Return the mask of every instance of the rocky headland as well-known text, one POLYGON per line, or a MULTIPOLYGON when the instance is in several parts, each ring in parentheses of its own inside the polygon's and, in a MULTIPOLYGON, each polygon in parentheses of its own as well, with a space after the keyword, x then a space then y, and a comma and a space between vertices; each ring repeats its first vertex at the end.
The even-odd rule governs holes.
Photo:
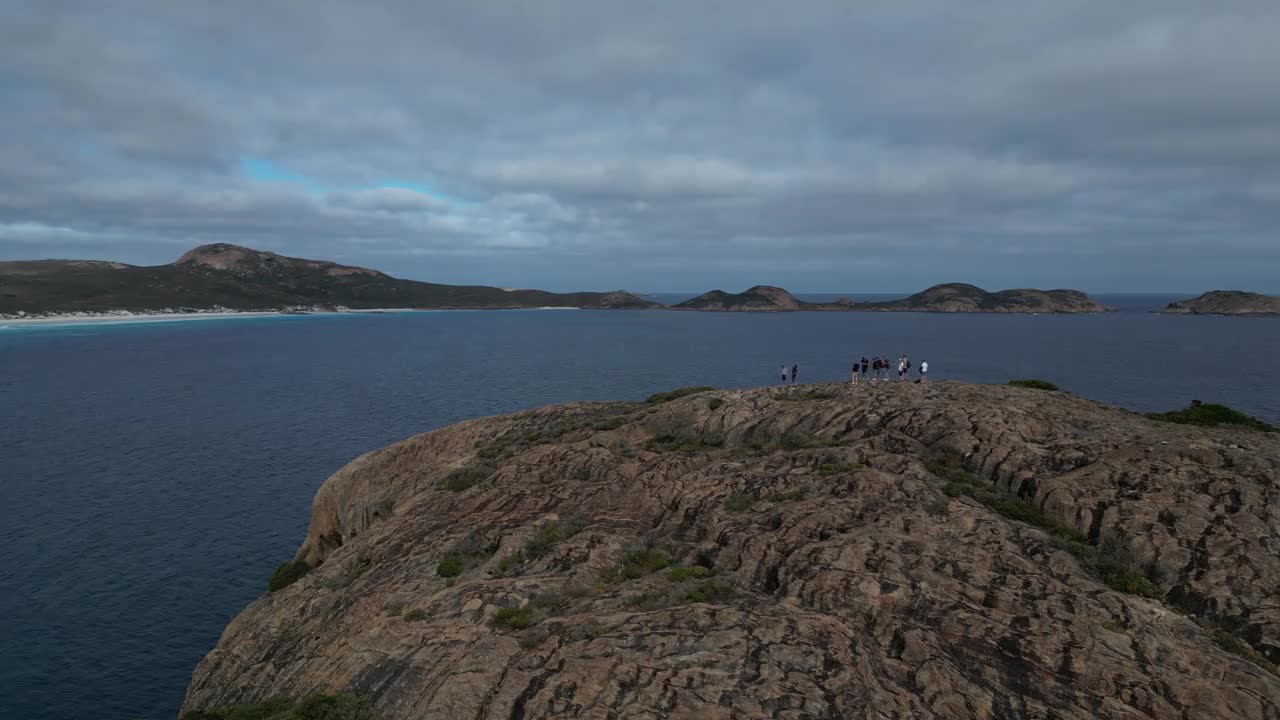
POLYGON ((1280 315, 1280 298, 1251 292, 1214 290, 1203 294, 1194 299, 1170 302, 1161 312, 1168 314, 1254 315, 1280 315))
POLYGON ((789 311, 803 309, 804 304, 788 291, 780 287, 757 285, 739 293, 730 293, 720 290, 713 290, 672 306, 676 310, 741 311, 789 311))
POLYGON ((899 719, 966 718, 1276 720, 1280 709, 1280 436, 1270 431, 1174 424, 1049 390, 947 383, 833 385, 663 394, 649 403, 567 404, 461 423, 366 454, 328 478, 315 497, 308 536, 265 593, 238 616, 194 673, 183 710, 194 712, 273 697, 345 692, 364 696, 383 718, 899 719))

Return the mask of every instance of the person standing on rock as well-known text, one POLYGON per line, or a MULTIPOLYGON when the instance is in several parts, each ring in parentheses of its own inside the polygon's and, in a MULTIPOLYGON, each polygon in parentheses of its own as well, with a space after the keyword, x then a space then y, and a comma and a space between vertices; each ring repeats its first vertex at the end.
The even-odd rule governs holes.
POLYGON ((868 368, 869 364, 866 356, 862 356, 860 366, 862 378, 865 381, 867 378, 868 372, 868 368))
POLYGON ((879 357, 875 357, 872 362, 872 376, 871 380, 873 384, 878 380, 880 372, 881 363, 879 357))
POLYGON ((922 361, 919 368, 920 382, 924 384, 927 380, 928 365, 927 361, 922 361))
POLYGON ((794 384, 796 383, 798 374, 798 364, 794 364, 791 369, 791 383, 794 384))
POLYGON ((786 384, 788 379, 788 375, 786 366, 781 364, 781 380, 782 384, 786 384))
POLYGON ((858 380, 858 370, 859 368, 858 361, 855 359, 852 364, 851 370, 850 379, 851 384, 857 384, 858 380))

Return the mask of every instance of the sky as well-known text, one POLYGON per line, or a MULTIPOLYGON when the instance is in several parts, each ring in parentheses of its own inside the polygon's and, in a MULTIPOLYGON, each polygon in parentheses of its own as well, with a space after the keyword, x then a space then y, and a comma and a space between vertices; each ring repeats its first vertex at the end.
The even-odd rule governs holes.
POLYGON ((761 282, 809 292, 897 292, 955 280, 988 287, 1071 287, 1094 291, 1280 290, 1280 3, 1270 0, 1003 1, 645 2, 604 0, 515 2, 362 1, 70 2, 6 0, 0 8, 0 260, 71 257, 161 265, 199 243, 228 242, 290 255, 370 266, 407 279, 560 290, 736 291, 761 282))

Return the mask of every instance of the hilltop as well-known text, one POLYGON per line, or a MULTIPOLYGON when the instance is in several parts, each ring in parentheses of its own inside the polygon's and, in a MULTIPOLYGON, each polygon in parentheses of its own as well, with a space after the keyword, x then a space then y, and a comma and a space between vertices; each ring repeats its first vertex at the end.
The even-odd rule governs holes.
POLYGON ((318 692, 362 694, 385 720, 431 717, 494 720, 556 718, 992 718, 1261 720, 1280 716, 1280 611, 1280 517, 1274 512, 1280 463, 1277 435, 1236 426, 1206 428, 1149 418, 1056 391, 943 382, 923 385, 825 385, 733 391, 694 389, 657 395, 648 403, 577 403, 464 422, 363 455, 328 479, 316 494, 307 538, 271 580, 271 590, 239 614, 195 672, 183 707, 186 712, 318 692))
POLYGON ((1280 298, 1251 292, 1214 290, 1203 294, 1194 299, 1172 302, 1161 312, 1169 314, 1260 315, 1280 315, 1280 298))
POLYGON ((603 293, 554 293, 537 290, 507 290, 484 286, 458 286, 399 279, 376 270, 324 261, 295 258, 228 244, 211 244, 191 249, 170 265, 136 266, 110 262, 67 260, 0 262, 0 315, 125 311, 204 310, 215 308, 242 310, 366 308, 459 308, 482 309, 557 307, 600 308, 649 308, 661 305, 622 291, 603 293))

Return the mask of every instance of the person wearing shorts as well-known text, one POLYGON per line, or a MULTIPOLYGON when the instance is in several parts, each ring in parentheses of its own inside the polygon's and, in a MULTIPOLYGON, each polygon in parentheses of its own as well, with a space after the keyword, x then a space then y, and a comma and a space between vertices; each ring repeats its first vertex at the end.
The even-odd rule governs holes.
POLYGON ((927 361, 922 361, 919 368, 920 382, 923 383, 927 380, 928 365, 927 361))
POLYGON ((787 369, 785 365, 781 365, 781 380, 782 384, 786 384, 788 378, 787 369))

